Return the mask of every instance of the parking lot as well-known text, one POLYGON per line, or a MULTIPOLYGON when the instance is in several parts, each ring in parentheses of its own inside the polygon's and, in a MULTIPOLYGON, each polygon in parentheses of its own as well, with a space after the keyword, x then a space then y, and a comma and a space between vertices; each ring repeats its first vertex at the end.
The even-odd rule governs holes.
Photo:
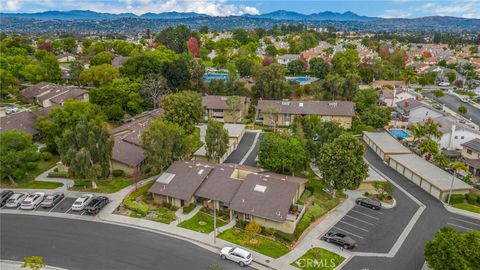
POLYGON ((459 217, 450 217, 447 221, 447 225, 454 228, 459 231, 464 232, 468 232, 472 230, 475 230, 480 231, 480 221, 473 219, 465 217, 457 216, 459 217))
POLYGON ((53 207, 51 208, 44 208, 38 205, 35 209, 31 210, 26 210, 20 209, 20 206, 19 206, 15 208, 8 208, 4 206, 0 209, 6 209, 22 211, 31 211, 48 212, 65 213, 75 215, 85 215, 87 214, 85 210, 79 211, 73 211, 71 208, 73 204, 77 198, 73 197, 65 197, 53 207))

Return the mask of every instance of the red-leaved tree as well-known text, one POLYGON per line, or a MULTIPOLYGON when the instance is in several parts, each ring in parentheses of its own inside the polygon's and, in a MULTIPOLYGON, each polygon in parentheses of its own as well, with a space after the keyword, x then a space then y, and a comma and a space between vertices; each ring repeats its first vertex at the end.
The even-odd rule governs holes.
POLYGON ((199 44, 199 43, 196 37, 190 37, 187 42, 188 51, 192 56, 197 57, 200 55, 199 44))

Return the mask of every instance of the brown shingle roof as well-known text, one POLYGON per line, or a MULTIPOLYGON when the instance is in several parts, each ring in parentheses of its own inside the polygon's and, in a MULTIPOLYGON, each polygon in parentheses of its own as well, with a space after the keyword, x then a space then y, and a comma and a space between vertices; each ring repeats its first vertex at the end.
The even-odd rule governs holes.
POLYGON ((143 161, 144 161, 146 157, 143 149, 136 145, 125 141, 120 138, 115 138, 114 145, 112 152, 112 160, 125 164, 131 167, 135 167, 139 165, 143 161))
POLYGON ((267 100, 259 100, 258 103, 257 109, 264 111, 269 107, 275 107, 279 113, 284 114, 294 114, 311 115, 334 116, 355 116, 355 107, 353 102, 347 101, 289 101, 267 100))
POLYGON ((35 126, 37 116, 31 112, 27 111, 23 111, 18 113, 13 114, 0 118, 0 132, 3 132, 11 130, 16 130, 25 132, 30 134, 34 136, 40 133, 35 126))
POLYGON ((20 93, 22 96, 30 99, 35 97, 41 94, 46 92, 57 88, 58 86, 52 83, 46 82, 41 82, 26 88, 20 91, 20 93))
POLYGON ((65 92, 57 96, 52 98, 50 101, 53 103, 61 105, 62 104, 67 100, 70 99, 77 99, 81 97, 88 92, 85 91, 85 90, 77 88, 72 88, 74 89, 69 89, 65 92))
MULTIPOLYGON (((224 110, 228 108, 226 101, 227 101, 228 97, 229 96, 222 96, 210 95, 208 96, 204 96, 202 100, 202 105, 208 109, 222 109, 224 110)), ((246 101, 247 102, 248 97, 240 96, 240 100, 243 105, 246 101)))
POLYGON ((208 177, 196 192, 195 195, 204 198, 219 201, 226 203, 230 203, 237 191, 240 187, 243 181, 239 179, 230 178, 236 167, 235 164, 222 164, 220 165, 216 165, 216 168, 212 171, 208 177))

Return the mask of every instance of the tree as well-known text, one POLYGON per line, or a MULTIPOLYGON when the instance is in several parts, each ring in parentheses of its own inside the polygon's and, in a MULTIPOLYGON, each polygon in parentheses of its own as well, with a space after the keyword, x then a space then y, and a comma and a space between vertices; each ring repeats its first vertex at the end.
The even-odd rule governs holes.
POLYGON ((191 83, 193 90, 199 91, 203 91, 205 87, 204 84, 204 79, 203 77, 205 73, 205 67, 202 62, 201 59, 194 59, 191 63, 191 83))
POLYGON ((0 133, 0 179, 9 179, 12 185, 16 185, 15 180, 20 180, 25 176, 28 169, 37 166, 34 162, 38 160, 39 156, 37 152, 37 147, 33 144, 32 137, 30 134, 15 130, 11 130, 0 133))
POLYGON ((345 82, 345 79, 336 74, 328 74, 322 84, 322 86, 326 93, 325 94, 327 95, 325 95, 327 99, 331 99, 332 101, 336 99, 336 96, 341 95, 343 92, 343 86, 345 82))
POLYGON ((170 89, 175 89, 176 91, 189 89, 191 86, 191 76, 190 69, 185 59, 179 59, 171 62, 166 62, 163 64, 162 71, 163 76, 167 79, 168 85, 170 89))
POLYGON ((31 256, 29 257, 24 257, 24 260, 22 266, 21 264, 21 268, 27 268, 33 270, 39 270, 47 266, 46 265, 44 262, 42 257, 38 256, 31 256))
POLYGON ((212 159, 216 162, 220 162, 221 158, 225 155, 228 149, 228 141, 229 143, 228 131, 224 127, 223 123, 222 123, 212 119, 208 121, 206 133, 205 138, 206 150, 206 154, 209 160, 212 159))
POLYGON ((255 84, 253 87, 253 92, 254 96, 258 98, 271 99, 281 99, 286 98, 290 96, 290 86, 285 77, 285 68, 278 64, 272 64, 272 65, 260 68, 258 73, 254 75, 255 80, 255 84))
POLYGON ((111 62, 114 58, 114 55, 110 52, 102 51, 90 59, 90 65, 92 66, 106 64, 111 64, 111 62))
POLYGON ((227 114, 231 116, 232 120, 233 123, 236 124, 239 118, 239 114, 243 105, 242 102, 241 97, 237 96, 229 96, 226 101, 227 109, 227 114))
POLYGON ((295 60, 290 62, 289 62, 287 66, 289 72, 293 74, 297 74, 302 72, 304 67, 304 65, 303 61, 299 60, 295 60))
POLYGON ((252 75, 254 66, 255 66, 256 62, 256 61, 251 58, 247 56, 242 56, 238 58, 237 58, 235 62, 235 65, 241 77, 244 77, 252 75))
POLYGON ((118 69, 109 64, 101 64, 103 65, 93 66, 88 69, 83 70, 80 74, 79 79, 80 77, 80 82, 84 85, 92 84, 97 87, 105 85, 111 82, 120 76, 118 69))
POLYGON ((256 222, 255 221, 251 221, 245 226, 245 230, 247 233, 248 240, 252 239, 257 235, 261 233, 262 229, 260 225, 256 222))
POLYGON ((188 39, 187 44, 188 52, 194 57, 198 57, 200 54, 200 46, 197 38, 192 36, 188 39))
POLYGON ((0 84, 0 95, 1 97, 5 97, 9 95, 15 95, 18 91, 19 84, 19 80, 14 76, 12 75, 10 71, 4 69, 0 69, 0 79, 1 77, 0 84))
POLYGON ((146 101, 149 105, 149 107, 153 107, 154 110, 158 107, 159 99, 160 97, 169 93, 170 91, 167 84, 167 80, 163 76, 159 74, 148 74, 143 82, 141 89, 141 94, 146 101))
POLYGON ((175 27, 169 27, 164 29, 157 35, 156 40, 157 41, 164 45, 168 48, 178 53, 182 53, 187 51, 187 41, 190 37, 194 36, 198 39, 198 33, 193 32, 189 27, 183 24, 181 24, 175 27))
POLYGON ((394 190, 392 185, 390 182, 386 181, 376 181, 372 183, 375 190, 379 195, 379 198, 383 198, 388 196, 392 196, 394 190))
POLYGON ((65 52, 74 53, 75 53, 77 49, 77 45, 76 41, 74 37, 65 37, 67 38, 63 39, 63 49, 65 52))
POLYGON ((468 111, 468 110, 464 105, 460 105, 457 111, 461 114, 465 115, 468 111))
POLYGON ((358 55, 358 52, 354 49, 348 49, 344 52, 340 52, 336 53, 332 59, 331 64, 332 62, 332 70, 338 74, 344 76, 348 73, 356 73, 357 71, 357 67, 358 67, 360 63, 360 59, 358 55))
POLYGON ((319 153, 316 163, 321 173, 323 181, 331 186, 335 190, 333 195, 335 198, 335 192, 336 190, 353 189, 351 190, 357 189, 362 181, 367 177, 368 171, 368 167, 363 158, 365 151, 365 146, 353 136, 349 134, 342 134, 332 142, 324 144, 319 153))
POLYGON ((191 137, 187 136, 185 132, 178 124, 161 120, 156 120, 150 124, 150 126, 141 134, 141 144, 147 157, 147 169, 156 174, 161 172, 170 166, 174 161, 182 159, 188 154, 189 154, 192 148, 193 142, 191 137))
POLYGON ((180 91, 182 92, 167 95, 161 103, 161 106, 164 110, 164 114, 163 118, 167 121, 169 121, 177 124, 184 129, 187 134, 189 134, 193 132, 195 128, 195 124, 199 122, 203 116, 204 110, 202 104, 202 98, 200 94, 195 92, 189 91, 180 91))
POLYGON ((246 29, 238 28, 232 31, 232 38, 237 41, 241 44, 243 45, 248 43, 249 41, 249 34, 246 29))
POLYGON ((99 178, 104 178, 108 176, 110 172, 110 162, 112 154, 113 142, 109 134, 103 126, 94 120, 90 120, 82 119, 72 128, 67 129, 63 132, 61 137, 57 137, 56 142, 63 162, 68 168, 68 172, 71 177, 80 178, 89 178, 93 181, 99 178))
POLYGON ((387 125, 390 121, 391 115, 391 111, 392 111, 389 107, 373 105, 363 111, 360 116, 360 120, 365 124, 369 126, 371 126, 375 128, 382 128, 387 125))
POLYGON ((463 234, 450 227, 447 226, 440 229, 431 240, 426 243, 424 253, 425 259, 430 268, 437 270, 471 270, 478 269, 478 265, 480 265, 480 232, 473 230, 463 234))
POLYGON ((174 51, 167 49, 163 46, 159 46, 156 50, 150 51, 146 51, 133 53, 122 65, 120 71, 123 76, 135 79, 139 78, 142 79, 148 74, 155 74, 162 73, 163 69, 163 64, 178 59, 178 55, 174 51))
POLYGON ((267 45, 269 46, 266 46, 265 50, 265 54, 268 56, 273 57, 277 56, 278 52, 275 46, 271 45, 267 45))
POLYGON ((371 88, 367 88, 369 89, 364 89, 360 91, 357 91, 353 100, 355 102, 355 106, 357 110, 362 111, 366 110, 368 108, 373 106, 377 104, 378 96, 377 91, 371 88))
POLYGON ((423 155, 428 153, 432 155, 435 155, 439 153, 439 144, 430 138, 426 138, 428 139, 423 140, 419 146, 418 148, 421 154, 423 155))
POLYGON ((81 73, 84 69, 84 65, 79 61, 76 60, 69 63, 70 70, 69 75, 70 73, 70 80, 76 84, 76 85, 80 85, 80 75, 81 73))
POLYGON ((455 83, 456 77, 456 73, 452 71, 451 72, 447 72, 445 75, 448 79, 451 85, 454 81, 455 83))
POLYGON ((438 166, 444 169, 448 167, 450 162, 450 161, 445 155, 441 153, 437 153, 437 154, 433 156, 433 162, 438 166))
POLYGON ((302 144, 297 138, 269 133, 262 135, 260 141, 260 145, 258 153, 258 158, 260 167, 269 170, 282 173, 294 173, 305 168, 309 160, 307 151, 302 144))
POLYGON ((326 61, 321 58, 314 58, 309 61, 309 67, 310 71, 313 75, 321 80, 324 79, 327 75, 329 71, 329 65, 326 61))

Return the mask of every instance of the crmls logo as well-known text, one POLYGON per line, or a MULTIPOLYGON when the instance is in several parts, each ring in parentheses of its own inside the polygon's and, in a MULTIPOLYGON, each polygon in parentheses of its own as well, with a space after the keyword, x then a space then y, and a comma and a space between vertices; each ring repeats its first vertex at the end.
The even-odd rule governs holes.
POLYGON ((300 259, 295 262, 299 268, 334 268, 337 266, 335 262, 335 259, 331 258, 333 259, 300 259))

